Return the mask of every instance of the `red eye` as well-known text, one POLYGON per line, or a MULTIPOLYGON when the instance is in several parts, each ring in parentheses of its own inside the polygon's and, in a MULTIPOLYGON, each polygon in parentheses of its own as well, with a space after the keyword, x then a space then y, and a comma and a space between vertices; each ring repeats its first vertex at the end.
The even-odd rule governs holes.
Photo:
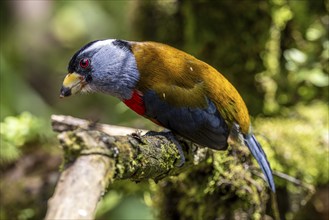
POLYGON ((80 60, 80 64, 79 62, 81 68, 85 69, 85 68, 89 67, 90 63, 90 60, 88 58, 84 58, 80 60))

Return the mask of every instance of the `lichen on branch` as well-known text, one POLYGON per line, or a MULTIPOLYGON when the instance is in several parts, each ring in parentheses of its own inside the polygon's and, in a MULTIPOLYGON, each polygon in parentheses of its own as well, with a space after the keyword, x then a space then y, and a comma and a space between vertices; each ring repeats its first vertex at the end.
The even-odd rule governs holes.
POLYGON ((268 198, 268 190, 263 181, 258 167, 251 166, 251 157, 247 148, 240 146, 229 147, 228 151, 214 151, 207 148, 201 148, 191 142, 178 137, 179 143, 183 149, 185 157, 185 163, 181 167, 177 165, 181 158, 174 142, 160 134, 144 135, 137 131, 131 133, 132 129, 127 129, 92 123, 87 121, 67 116, 52 116, 53 130, 61 133, 57 136, 64 151, 64 167, 61 179, 58 183, 54 195, 50 201, 46 219, 59 218, 72 218, 87 219, 93 218, 96 205, 99 200, 113 181, 123 179, 127 179, 137 182, 152 179, 156 182, 160 181, 156 188, 153 205, 159 209, 159 218, 166 219, 175 217, 175 213, 180 215, 183 219, 213 219, 219 217, 226 217, 234 215, 250 215, 257 219, 264 215, 266 202, 268 198), (109 135, 117 128, 123 131, 121 136, 109 135), (79 183, 88 183, 95 188, 89 188, 90 192, 86 192, 85 185, 79 183), (94 205, 82 205, 87 202, 96 201, 94 205), (65 198, 69 200, 74 206, 64 202, 65 198), (84 167, 80 166, 83 160, 84 167), (71 191, 82 195, 78 196, 71 191), (74 168, 79 165, 79 169, 74 168), (77 207, 86 207, 83 209, 77 207))

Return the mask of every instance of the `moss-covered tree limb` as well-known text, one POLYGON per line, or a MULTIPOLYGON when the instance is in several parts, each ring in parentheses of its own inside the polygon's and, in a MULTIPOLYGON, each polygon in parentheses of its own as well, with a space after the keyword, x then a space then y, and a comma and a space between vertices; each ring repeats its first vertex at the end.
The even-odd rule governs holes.
POLYGON ((227 151, 214 151, 207 148, 200 148, 190 142, 178 139, 183 148, 186 160, 185 164, 181 167, 176 166, 180 159, 176 145, 162 135, 143 135, 133 129, 121 128, 98 124, 67 116, 52 116, 53 129, 60 133, 58 137, 64 152, 64 170, 52 198, 49 202, 49 206, 46 219, 93 219, 96 205, 102 196, 113 181, 123 179, 129 179, 133 181, 140 181, 152 179, 156 182, 162 179, 154 188, 153 205, 158 211, 159 219, 240 219, 247 216, 253 219, 259 219, 264 218, 269 197, 269 189, 262 177, 259 167, 253 165, 249 150, 244 146, 230 144, 227 151), (120 132, 115 131, 118 128, 120 132))
POLYGON ((167 176, 178 174, 185 169, 195 161, 202 161, 205 157, 205 153, 206 149, 198 149, 191 143, 181 142, 182 147, 188 145, 189 151, 185 151, 186 158, 186 162, 183 167, 177 167, 176 163, 180 158, 176 145, 166 138, 162 136, 150 136, 146 135, 142 136, 137 132, 127 136, 110 136, 109 133, 124 134, 130 133, 134 130, 118 127, 112 127, 91 123, 87 121, 66 116, 52 116, 52 125, 54 130, 60 133, 58 137, 64 152, 64 169, 56 188, 55 192, 49 203, 46 219, 89 219, 93 218, 95 207, 108 186, 113 181, 119 179, 130 179, 134 181, 141 181, 151 178, 157 181, 167 176))

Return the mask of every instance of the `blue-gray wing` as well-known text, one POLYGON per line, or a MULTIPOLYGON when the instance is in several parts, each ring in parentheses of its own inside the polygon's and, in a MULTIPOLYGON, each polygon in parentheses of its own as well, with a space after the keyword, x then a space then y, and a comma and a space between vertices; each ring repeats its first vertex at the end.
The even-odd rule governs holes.
POLYGON ((203 146, 218 150, 227 149, 227 139, 229 135, 229 130, 227 125, 212 101, 207 100, 208 104, 206 108, 176 107, 171 105, 159 98, 157 94, 152 91, 147 91, 143 97, 146 111, 144 115, 158 122, 163 126, 169 129, 173 132, 194 142, 203 146))

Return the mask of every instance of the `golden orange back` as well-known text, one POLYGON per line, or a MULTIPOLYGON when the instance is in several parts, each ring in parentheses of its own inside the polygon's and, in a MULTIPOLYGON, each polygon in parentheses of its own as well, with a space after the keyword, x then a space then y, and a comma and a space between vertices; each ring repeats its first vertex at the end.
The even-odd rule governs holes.
POLYGON ((232 126, 235 121, 241 127, 241 131, 245 134, 249 133, 250 121, 248 111, 244 102, 238 92, 228 80, 214 68, 207 64, 184 52, 164 44, 152 42, 132 42, 132 50, 135 56, 140 74, 141 74, 137 89, 143 92, 150 89, 156 92, 160 98, 175 106, 194 107, 206 107, 207 104, 206 97, 210 99, 216 106, 221 115, 225 120, 228 126, 232 126))

